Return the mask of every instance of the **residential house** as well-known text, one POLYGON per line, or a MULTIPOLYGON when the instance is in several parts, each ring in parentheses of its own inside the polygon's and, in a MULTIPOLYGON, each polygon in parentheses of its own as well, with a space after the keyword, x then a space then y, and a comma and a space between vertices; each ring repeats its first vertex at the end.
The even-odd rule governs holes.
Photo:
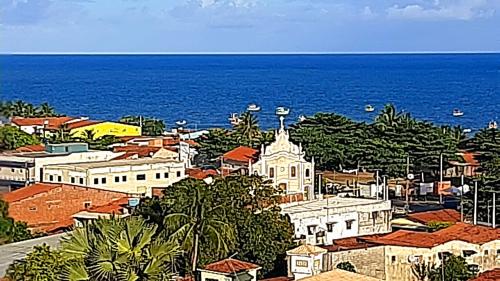
POLYGON ((387 233, 391 231, 391 227, 390 223, 392 215, 391 201, 387 200, 361 199, 359 198, 332 197, 319 200, 282 204, 281 207, 282 213, 288 215, 294 226, 295 238, 303 240, 308 244, 313 245, 331 245, 335 239, 373 234, 387 233))
POLYGON ((44 170, 44 182, 72 184, 79 184, 86 186, 122 192, 142 196, 152 196, 152 192, 153 188, 166 188, 174 183, 179 181, 186 177, 184 163, 167 159, 145 158, 137 159, 106 161, 85 163, 50 165, 46 166, 44 170))
POLYGON ((417 281, 411 270, 413 264, 423 262, 438 265, 451 254, 458 255, 464 257, 467 263, 481 272, 500 267, 500 229, 462 223, 457 223, 449 227, 432 233, 417 231, 400 230, 384 235, 373 235, 346 239, 349 241, 334 241, 333 245, 323 247, 329 251, 324 258, 323 270, 327 271, 335 268, 339 262, 348 262, 352 264, 358 273, 390 281, 417 281))
POLYGON ((3 195, 2 199, 6 201, 9 205, 9 214, 14 220, 26 222, 30 228, 36 231, 51 232, 70 227, 73 225, 73 215, 81 211, 90 209, 97 206, 103 206, 130 196, 126 193, 90 187, 71 185, 59 183, 60 184, 37 183, 11 192, 3 195))
POLYGON ((496 281, 500 280, 500 268, 499 268, 491 270, 487 271, 486 271, 480 274, 475 278, 469 281, 496 281))
POLYGON ((292 276, 294 280, 297 280, 316 275, 320 274, 322 271, 323 257, 327 250, 316 246, 305 244, 291 250, 287 251, 288 276, 292 276))
POLYGON ((72 215, 72 217, 74 220, 74 227, 81 227, 87 222, 99 219, 110 219, 111 217, 120 218, 125 218, 131 216, 129 209, 132 207, 129 200, 140 200, 137 198, 133 198, 123 197, 123 198, 109 202, 108 204, 99 206, 94 206, 90 208, 81 211, 72 215))
POLYGON ((64 124, 71 121, 75 121, 86 120, 86 118, 77 118, 65 116, 60 117, 51 117, 35 118, 13 117, 11 120, 11 125, 17 127, 21 130, 29 134, 45 135, 50 131, 56 131, 64 124))
POLYGON ((458 155, 462 157, 463 161, 451 161, 448 163, 452 166, 450 168, 446 169, 445 174, 444 172, 445 177, 460 177, 462 174, 466 177, 474 177, 479 175, 478 170, 480 167, 479 161, 476 159, 478 155, 470 152, 462 152, 458 155))
POLYGON ((453 209, 439 209, 435 210, 413 213, 409 213, 406 217, 401 217, 393 219, 391 223, 393 229, 410 229, 417 230, 428 231, 429 229, 428 225, 433 222, 449 223, 453 224, 461 221, 461 216, 459 212, 453 209))
MULTIPOLYGON (((42 152, 37 148, 31 147, 36 150, 32 152, 20 152, 16 151, 10 152, 5 152, 0 155, 0 187, 4 187, 3 190, 7 191, 37 182, 43 181, 43 175, 45 166, 51 164, 75 163, 79 163, 101 161, 106 161, 117 157, 125 153, 117 153, 106 151, 89 150, 87 143, 65 143, 61 144, 48 144, 42 152)), ((76 182, 76 184, 83 185, 83 182, 76 182)))
POLYGON ((261 269, 261 267, 252 263, 246 262, 231 258, 226 259, 209 264, 200 269, 196 270, 198 275, 196 279, 198 281, 257 281, 257 271, 261 269))

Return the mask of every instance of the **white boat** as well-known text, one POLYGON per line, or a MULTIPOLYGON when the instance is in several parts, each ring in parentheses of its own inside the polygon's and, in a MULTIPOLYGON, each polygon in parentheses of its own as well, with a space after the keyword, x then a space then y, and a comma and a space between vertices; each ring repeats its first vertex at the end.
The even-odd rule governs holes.
POLYGON ((454 117, 459 117, 464 115, 464 114, 461 110, 457 109, 454 109, 452 114, 453 114, 454 117))
POLYGON ((497 129, 498 127, 498 126, 496 121, 493 120, 489 122, 488 127, 490 129, 497 129))
POLYGON ((289 114, 290 110, 290 109, 283 107, 277 107, 276 111, 276 115, 283 116, 285 116, 289 114))
POLYGON ((464 128, 463 133, 469 133, 473 130, 469 129, 465 129, 464 128))
POLYGON ((179 120, 175 122, 177 126, 183 126, 187 124, 187 121, 185 120, 179 120))
POLYGON ((299 123, 300 122, 303 122, 307 119, 304 115, 300 115, 298 118, 299 123))
POLYGON ((228 118, 232 126, 233 125, 237 125, 242 121, 239 117, 238 113, 232 113, 230 117, 228 118))
POLYGON ((261 107, 255 104, 250 104, 249 106, 248 104, 247 110, 251 112, 255 112, 260 111, 261 108, 259 108, 261 107))
POLYGON ((376 109, 371 105, 366 105, 365 108, 365 112, 372 112, 376 109))

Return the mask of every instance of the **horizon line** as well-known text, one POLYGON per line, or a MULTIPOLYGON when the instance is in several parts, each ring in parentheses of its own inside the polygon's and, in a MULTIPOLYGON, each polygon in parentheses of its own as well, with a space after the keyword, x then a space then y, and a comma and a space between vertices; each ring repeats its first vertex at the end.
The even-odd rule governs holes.
POLYGON ((385 51, 377 52, 0 52, 0 55, 372 55, 383 54, 387 55, 408 54, 499 54, 500 50, 498 51, 407 51, 383 52, 385 51))

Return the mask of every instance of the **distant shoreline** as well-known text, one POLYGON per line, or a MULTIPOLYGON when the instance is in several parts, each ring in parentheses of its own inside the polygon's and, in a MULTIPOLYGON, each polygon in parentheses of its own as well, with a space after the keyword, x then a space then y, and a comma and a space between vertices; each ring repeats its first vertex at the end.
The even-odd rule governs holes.
POLYGON ((468 54, 472 55, 487 54, 500 54, 500 51, 455 51, 427 52, 424 51, 420 52, 415 52, 22 52, 0 53, 0 56, 17 55, 52 55, 56 56, 61 55, 135 55, 169 55, 173 56, 177 55, 181 56, 186 55, 197 55, 201 56, 206 55, 284 55, 456 55, 463 55, 468 54))

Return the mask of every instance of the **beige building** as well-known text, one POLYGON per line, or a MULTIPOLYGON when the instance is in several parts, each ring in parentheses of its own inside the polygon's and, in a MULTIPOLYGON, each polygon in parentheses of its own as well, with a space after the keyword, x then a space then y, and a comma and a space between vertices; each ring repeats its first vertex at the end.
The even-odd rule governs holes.
POLYGON ((382 236, 360 237, 356 239, 346 239, 335 242, 333 246, 325 247, 329 251, 324 258, 323 270, 327 271, 335 268, 341 262, 348 262, 352 264, 358 273, 389 281, 419 281, 412 273, 412 266, 417 263, 423 262, 439 266, 444 259, 451 254, 464 257, 469 266, 475 267, 481 272, 500 267, 500 229, 461 223, 458 223, 445 229, 431 233, 401 230, 382 236))
POLYGON ((165 188, 178 181, 186 177, 184 165, 182 162, 165 159, 145 159, 123 160, 72 164, 54 165, 46 166, 44 170, 44 182, 74 184, 140 195, 151 196, 153 188, 165 188))

